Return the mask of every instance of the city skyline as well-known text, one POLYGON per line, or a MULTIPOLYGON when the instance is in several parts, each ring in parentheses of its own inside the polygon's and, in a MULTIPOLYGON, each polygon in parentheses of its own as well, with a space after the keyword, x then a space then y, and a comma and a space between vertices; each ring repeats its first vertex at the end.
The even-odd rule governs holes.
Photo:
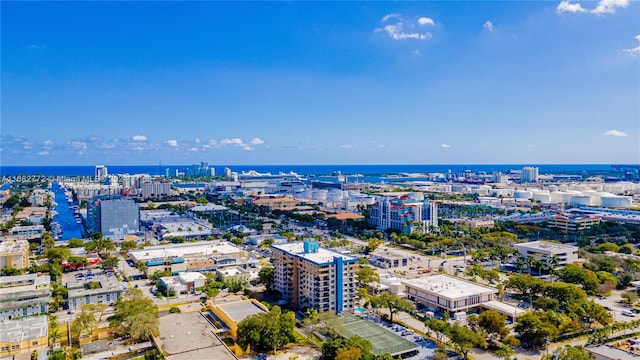
POLYGON ((352 2, 348 3, 114 2, 2 2, 2 94, 1 165, 55 165, 188 163, 279 164, 593 164, 640 163, 640 3, 604 0, 599 2, 352 2))

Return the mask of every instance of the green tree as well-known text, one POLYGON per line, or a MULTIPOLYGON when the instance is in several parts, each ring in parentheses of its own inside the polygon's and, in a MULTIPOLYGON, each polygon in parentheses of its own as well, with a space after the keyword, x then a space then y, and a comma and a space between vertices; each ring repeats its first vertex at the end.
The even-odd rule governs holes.
POLYGON ((146 273, 148 266, 147 268, 146 262, 142 261, 143 260, 139 260, 134 263, 134 267, 138 270, 143 273, 146 273))
POLYGON ((389 292, 384 292, 379 295, 371 297, 369 303, 375 308, 388 308, 390 315, 390 321, 393 322, 393 315, 400 311, 408 311, 415 310, 415 305, 410 301, 404 298, 397 297, 399 295, 388 293, 389 292))
POLYGON ((530 276, 519 274, 513 274, 505 284, 505 289, 512 289, 516 291, 521 298, 531 298, 535 295, 539 294, 544 287, 546 283, 542 280, 538 278, 530 276))
POLYGON ((369 293, 374 293, 376 286, 380 281, 379 273, 371 267, 366 265, 361 265, 356 273, 356 281, 358 282, 358 286, 362 288, 366 288, 369 293))
POLYGON ((509 334, 509 330, 506 326, 506 316, 494 310, 489 310, 481 313, 478 319, 478 325, 489 334, 489 336, 495 335, 503 338, 509 334))
POLYGON ((49 344, 50 346, 56 342, 59 337, 59 329, 58 316, 53 314, 51 314, 48 318, 48 322, 49 344))
POLYGON ((80 314, 78 314, 72 323, 71 328, 72 333, 74 337, 79 339, 84 335, 90 335, 98 326, 98 322, 95 318, 94 313, 83 308, 80 314))
POLYGON ((516 351, 510 346, 506 344, 503 344, 495 351, 496 355, 500 357, 505 360, 510 360, 512 355, 516 355, 516 351))
POLYGON ((260 270, 258 274, 260 281, 265 287, 268 292, 269 292, 273 291, 274 279, 274 268, 270 266, 265 266, 260 269, 260 270))
POLYGON ((639 297, 636 291, 628 291, 623 293, 622 292, 621 297, 623 302, 629 305, 631 305, 635 304, 638 300, 639 297))
POLYGON ((371 238, 368 240, 367 247, 367 253, 371 253, 375 251, 381 244, 382 246, 382 240, 381 240, 377 238, 371 238))
POLYGON ((367 340, 357 335, 347 338, 339 338, 328 340, 324 342, 321 349, 322 355, 321 359, 326 360, 333 360, 338 358, 338 355, 341 350, 357 349, 362 358, 370 358, 372 354, 372 344, 367 340))
POLYGON ((451 325, 449 331, 449 337, 451 342, 456 350, 457 351, 462 354, 464 359, 467 359, 468 353, 472 347, 477 347, 486 348, 487 345, 485 337, 481 332, 476 332, 465 326, 463 326, 456 323, 451 325))
POLYGON ((158 335, 158 311, 152 300, 143 294, 142 290, 134 288, 126 289, 116 302, 115 309, 117 310, 114 316, 110 318, 111 326, 115 327, 115 333, 121 336, 126 335, 130 335, 133 340, 144 341, 148 340, 152 335, 158 335))
POLYGON ((123 241, 120 245, 120 250, 124 252, 131 251, 129 250, 134 250, 138 248, 138 244, 134 241, 123 241))
POLYGON ((560 349, 554 357, 554 359, 561 360, 593 360, 594 358, 589 352, 585 350, 585 348, 581 346, 576 346, 566 345, 560 349))
POLYGON ((267 313, 262 313, 249 316, 239 323, 237 332, 238 336, 237 343, 244 349, 251 345, 252 351, 276 351, 283 348, 288 344, 295 341, 294 331, 295 323, 295 317, 293 313, 288 311, 282 312, 279 306, 275 306, 267 313))
POLYGON ((118 257, 114 256, 110 256, 100 262, 101 268, 104 269, 112 269, 118 267, 119 263, 119 261, 118 257))
POLYGON ((85 242, 83 240, 75 238, 73 238, 69 240, 67 244, 69 248, 71 248, 84 247, 85 242))
POLYGON ((527 312, 518 318, 514 329, 521 337, 522 346, 528 348, 538 348, 545 344, 546 340, 554 338, 557 335, 558 331, 557 327, 551 323, 544 312, 527 312))

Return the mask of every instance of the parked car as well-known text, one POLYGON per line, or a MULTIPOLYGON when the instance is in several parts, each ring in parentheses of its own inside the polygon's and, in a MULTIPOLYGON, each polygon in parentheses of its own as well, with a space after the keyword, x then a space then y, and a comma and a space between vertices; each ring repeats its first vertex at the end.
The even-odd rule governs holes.
POLYGON ((622 315, 628 316, 630 317, 634 317, 635 315, 634 313, 628 310, 624 310, 623 312, 622 310, 622 315))

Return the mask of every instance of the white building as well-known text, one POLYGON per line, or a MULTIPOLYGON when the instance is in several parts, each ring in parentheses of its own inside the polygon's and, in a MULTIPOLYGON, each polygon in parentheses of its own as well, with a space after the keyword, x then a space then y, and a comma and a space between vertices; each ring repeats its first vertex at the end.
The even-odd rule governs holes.
POLYGON ((142 184, 142 198, 147 199, 153 197, 160 197, 170 195, 171 183, 167 182, 154 181, 152 182, 146 182, 142 184))
POLYGON ((476 283, 445 275, 435 275, 403 281, 406 288, 407 298, 425 306, 438 308, 452 313, 465 312, 475 308, 481 307, 482 304, 493 300, 498 292, 498 289, 480 285, 476 283))
POLYGON ((521 171, 521 182, 524 183, 533 182, 537 182, 539 178, 539 168, 535 167, 523 167, 521 171))
POLYGON ((4 276, 0 277, 0 320, 17 318, 25 316, 44 314, 48 313, 50 298, 50 277, 47 275, 28 274, 24 275, 12 276, 4 276))
POLYGON ((554 255, 557 258, 559 266, 570 264, 578 261, 578 247, 570 245, 560 244, 543 241, 534 241, 532 242, 513 244, 512 247, 518 249, 521 257, 525 258, 530 257, 540 260, 544 262, 549 262, 554 255))

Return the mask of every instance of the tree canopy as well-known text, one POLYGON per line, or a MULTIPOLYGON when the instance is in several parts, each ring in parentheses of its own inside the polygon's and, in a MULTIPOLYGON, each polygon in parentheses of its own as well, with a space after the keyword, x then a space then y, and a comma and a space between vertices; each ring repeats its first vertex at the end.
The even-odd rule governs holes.
POLYGON ((282 311, 279 306, 275 306, 267 313, 262 313, 249 316, 239 323, 237 333, 238 334, 237 343, 245 350, 249 345, 253 351, 267 351, 281 349, 290 343, 295 341, 294 331, 295 323, 295 317, 293 313, 288 311, 282 311))
POLYGON ((110 320, 111 326, 115 327, 115 333, 121 336, 128 335, 134 340, 138 340, 142 341, 147 340, 153 335, 157 335, 159 330, 158 313, 157 307, 153 304, 152 300, 144 295, 141 289, 131 288, 124 292, 115 304, 116 313, 110 320))

